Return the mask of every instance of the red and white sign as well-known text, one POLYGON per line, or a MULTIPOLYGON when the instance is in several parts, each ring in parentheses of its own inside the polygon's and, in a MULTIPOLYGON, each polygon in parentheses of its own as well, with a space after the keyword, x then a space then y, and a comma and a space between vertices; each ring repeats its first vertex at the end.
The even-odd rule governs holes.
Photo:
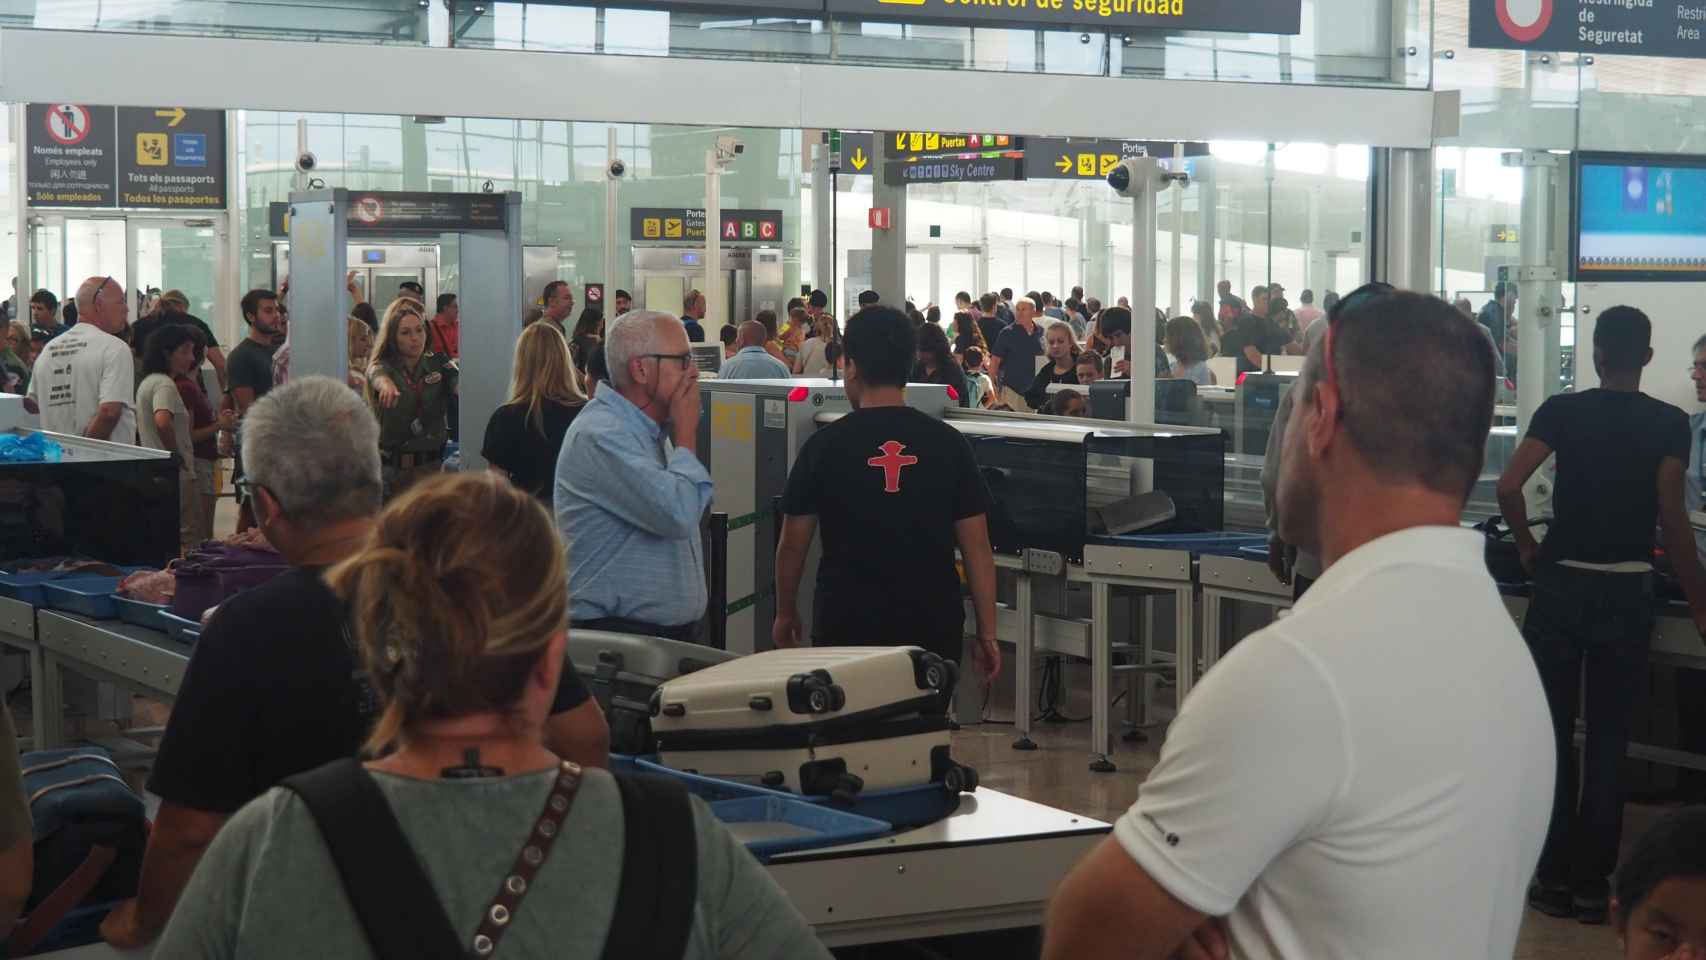
POLYGON ((771 221, 766 220, 758 222, 759 236, 761 240, 772 241, 776 239, 777 235, 777 224, 771 221))
POLYGON ((1546 32, 1553 15, 1554 0, 1495 0, 1495 10, 1501 29, 1512 39, 1522 43, 1533 42, 1546 32))
POLYGON ((47 132, 52 139, 62 145, 74 145, 81 142, 88 136, 91 125, 90 112, 86 106, 74 104, 55 104, 46 116, 46 124, 47 132))
POLYGON ((871 229, 887 230, 892 229, 892 208, 870 208, 868 214, 869 225, 871 229))
POLYGON ((383 205, 378 198, 370 196, 356 197, 353 203, 353 214, 355 219, 364 223, 373 224, 380 222, 383 217, 383 205))

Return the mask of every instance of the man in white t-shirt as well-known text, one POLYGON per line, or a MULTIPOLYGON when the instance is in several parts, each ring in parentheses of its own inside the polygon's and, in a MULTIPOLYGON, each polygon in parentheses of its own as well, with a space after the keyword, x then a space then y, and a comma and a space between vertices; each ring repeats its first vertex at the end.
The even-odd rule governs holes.
POLYGON ((1210 955, 1262 958, 1509 959, 1518 935, 1525 893, 1545 837, 1555 775, 1551 725, 1537 670, 1484 565, 1482 539, 1458 526, 1461 508, 1480 471, 1492 407, 1492 358, 1473 322, 1434 297, 1359 289, 1308 360, 1284 443, 1278 489, 1282 539, 1319 554, 1328 568, 1290 616, 1244 640, 1194 689, 1168 733, 1159 763, 1114 832, 1063 881, 1049 910, 1045 959, 1091 960, 1210 955))
POLYGON ((50 341, 36 360, 28 394, 39 412, 43 430, 128 444, 137 443, 134 407, 134 362, 129 345, 114 335, 128 323, 129 304, 124 288, 109 277, 95 277, 84 282, 76 294, 79 323, 50 341))

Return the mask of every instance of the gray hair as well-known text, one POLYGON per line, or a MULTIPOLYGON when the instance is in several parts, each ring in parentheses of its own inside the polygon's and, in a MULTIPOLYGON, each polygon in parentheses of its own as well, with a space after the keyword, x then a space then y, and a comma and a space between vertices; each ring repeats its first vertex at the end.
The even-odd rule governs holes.
POLYGON ((1706 335, 1703 335, 1693 343, 1692 353, 1698 354, 1704 349, 1706 349, 1706 335))
POLYGON ((680 320, 672 315, 656 311, 638 310, 622 315, 609 325, 604 344, 606 365, 612 386, 620 391, 630 386, 629 366, 631 359, 659 351, 661 338, 660 321, 667 321, 680 325, 680 320))
POLYGON ((248 409, 241 425, 242 460, 246 474, 254 484, 266 487, 288 516, 302 525, 316 526, 377 513, 382 498, 378 423, 366 405, 346 384, 325 376, 308 376, 274 389, 248 409))

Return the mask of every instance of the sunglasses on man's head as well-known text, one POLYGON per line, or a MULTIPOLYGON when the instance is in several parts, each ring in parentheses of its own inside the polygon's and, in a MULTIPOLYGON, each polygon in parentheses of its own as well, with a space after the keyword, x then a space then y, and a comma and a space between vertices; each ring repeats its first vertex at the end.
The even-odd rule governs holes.
POLYGON ((1334 342, 1336 330, 1343 315, 1349 310, 1367 303, 1377 298, 1397 292, 1396 287, 1384 282, 1376 281, 1361 286, 1347 294, 1336 303, 1326 316, 1328 324, 1323 351, 1323 362, 1326 368, 1326 383, 1339 398, 1339 417, 1343 416, 1344 400, 1337 387, 1334 357, 1334 342))

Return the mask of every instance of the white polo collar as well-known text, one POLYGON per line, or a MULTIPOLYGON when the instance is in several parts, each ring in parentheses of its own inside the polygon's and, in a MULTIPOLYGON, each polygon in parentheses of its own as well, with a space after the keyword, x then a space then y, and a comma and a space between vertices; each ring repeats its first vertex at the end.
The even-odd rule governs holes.
POLYGON ((1456 526, 1429 525, 1409 528, 1385 535, 1362 545, 1336 561, 1296 604, 1298 613, 1328 603, 1351 591, 1359 580, 1383 568, 1403 566, 1447 567, 1489 576, 1485 567, 1484 537, 1480 532, 1456 526))

